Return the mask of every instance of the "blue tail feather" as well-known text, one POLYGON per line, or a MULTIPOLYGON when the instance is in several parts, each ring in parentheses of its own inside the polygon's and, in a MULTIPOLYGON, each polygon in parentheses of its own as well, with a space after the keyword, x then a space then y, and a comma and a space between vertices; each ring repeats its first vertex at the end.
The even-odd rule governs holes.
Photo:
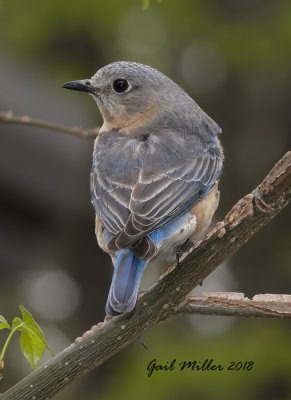
POLYGON ((106 313, 109 315, 115 315, 119 313, 131 311, 135 305, 142 276, 147 263, 148 262, 137 257, 132 253, 130 249, 125 249, 118 252, 118 253, 111 285, 106 305, 106 313))

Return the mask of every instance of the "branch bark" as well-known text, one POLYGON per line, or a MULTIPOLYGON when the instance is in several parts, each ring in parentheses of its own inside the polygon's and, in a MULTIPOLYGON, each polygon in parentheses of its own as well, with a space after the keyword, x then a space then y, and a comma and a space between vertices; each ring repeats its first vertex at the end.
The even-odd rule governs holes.
POLYGON ((262 182, 254 191, 238 201, 226 216, 224 220, 216 224, 207 234, 203 241, 194 245, 191 249, 182 255, 179 269, 173 266, 158 280, 154 286, 140 297, 133 312, 120 315, 97 325, 93 327, 69 347, 0 396, 0 400, 44 400, 49 399, 71 381, 79 376, 84 375, 118 352, 152 326, 176 314, 179 307, 185 307, 188 293, 210 274, 224 259, 235 252, 245 243, 260 229, 269 222, 290 202, 291 196, 291 150, 278 162, 262 182))
POLYGON ((86 138, 95 137, 98 135, 100 128, 96 128, 87 130, 85 130, 79 127, 67 127, 63 125, 58 124, 54 124, 45 121, 33 119, 28 116, 15 116, 12 111, 0 111, 0 123, 26 125, 34 127, 38 127, 55 131, 69 134, 86 138))
POLYGON ((225 292, 209 293, 201 293, 201 294, 189 297, 184 305, 177 309, 176 314, 189 314, 212 315, 235 316, 252 317, 291 318, 291 295, 275 294, 262 294, 256 295, 251 299, 245 297, 243 293, 225 292))

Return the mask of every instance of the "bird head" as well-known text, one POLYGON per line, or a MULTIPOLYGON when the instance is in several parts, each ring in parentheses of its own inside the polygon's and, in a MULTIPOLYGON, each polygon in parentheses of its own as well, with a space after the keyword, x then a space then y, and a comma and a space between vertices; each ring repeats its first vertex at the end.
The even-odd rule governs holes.
POLYGON ((88 79, 73 81, 64 84, 63 87, 69 89, 86 92, 90 94, 96 102, 104 120, 102 130, 105 131, 113 129, 129 130, 140 125, 144 125, 146 120, 148 124, 161 117, 165 110, 169 112, 171 107, 176 110, 179 106, 178 97, 187 96, 185 92, 169 78, 154 68, 134 62, 127 62, 123 61, 110 64, 98 70, 92 78, 88 79))

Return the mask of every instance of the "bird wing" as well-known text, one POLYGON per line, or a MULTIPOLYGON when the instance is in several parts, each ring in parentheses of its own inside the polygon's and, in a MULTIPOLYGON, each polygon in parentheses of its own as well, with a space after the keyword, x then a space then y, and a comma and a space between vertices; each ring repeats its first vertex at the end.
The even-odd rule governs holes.
POLYGON ((123 230, 131 213, 129 207, 130 200, 132 192, 142 166, 142 159, 140 145, 140 141, 136 139, 132 139, 120 134, 116 131, 112 131, 108 133, 101 134, 97 137, 92 166, 90 182, 91 190, 91 200, 96 213, 102 222, 102 224, 111 234, 115 235, 123 230))
POLYGON ((159 228, 176 218, 191 207, 197 201, 209 192, 221 174, 222 160, 216 139, 213 139, 207 143, 197 135, 189 134, 177 134, 177 132, 166 132, 162 134, 151 134, 146 143, 147 149, 144 155, 143 162, 136 182, 132 187, 129 204, 130 215, 122 230, 109 242, 108 249, 117 250, 133 246, 150 232, 159 228))

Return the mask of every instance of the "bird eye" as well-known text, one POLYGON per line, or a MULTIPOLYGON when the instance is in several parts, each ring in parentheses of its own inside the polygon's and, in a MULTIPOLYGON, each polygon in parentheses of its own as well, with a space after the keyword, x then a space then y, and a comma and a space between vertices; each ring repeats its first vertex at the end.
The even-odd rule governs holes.
POLYGON ((118 79, 113 82, 113 88, 115 92, 120 93, 124 93, 129 87, 129 83, 124 79, 118 79))

